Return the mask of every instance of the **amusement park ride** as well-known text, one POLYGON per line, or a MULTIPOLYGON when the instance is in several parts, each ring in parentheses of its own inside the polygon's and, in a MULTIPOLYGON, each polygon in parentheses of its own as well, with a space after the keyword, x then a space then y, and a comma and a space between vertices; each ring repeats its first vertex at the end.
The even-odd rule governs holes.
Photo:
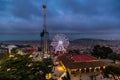
POLYGON ((42 59, 45 59, 50 58, 49 45, 49 34, 47 30, 46 21, 46 8, 47 8, 46 4, 46 0, 43 0, 43 7, 42 5, 43 11, 43 29, 40 35, 41 37, 41 43, 42 55, 42 59))
POLYGON ((55 50, 54 54, 57 56, 59 56, 61 54, 66 53, 66 49, 68 48, 69 44, 69 40, 67 36, 63 34, 56 34, 53 39, 51 43, 51 45, 54 49, 55 50))
POLYGON ((53 39, 51 43, 51 45, 54 49, 54 53, 51 54, 50 49, 49 38, 49 34, 47 30, 46 21, 46 11, 47 7, 46 4, 46 0, 43 0, 43 4, 44 2, 42 9, 43 7, 43 29, 40 35, 41 37, 41 42, 42 56, 41 54, 42 58, 42 59, 46 59, 51 58, 51 55, 54 56, 56 55, 57 56, 62 53, 65 53, 67 48, 69 45, 69 41, 66 35, 62 34, 56 34, 53 39))

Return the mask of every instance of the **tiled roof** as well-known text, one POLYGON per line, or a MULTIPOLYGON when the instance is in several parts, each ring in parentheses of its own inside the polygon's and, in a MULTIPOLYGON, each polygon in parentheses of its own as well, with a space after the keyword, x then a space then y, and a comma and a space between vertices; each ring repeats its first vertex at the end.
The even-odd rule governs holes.
MULTIPOLYGON (((108 65, 108 64, 102 61, 98 60, 95 58, 88 61, 87 62, 85 58, 85 62, 84 59, 81 61, 77 61, 76 63, 73 59, 69 59, 68 56, 69 55, 63 55, 58 58, 61 62, 62 60, 62 62, 66 68, 74 69, 81 68, 88 68, 93 67, 91 68, 104 66, 108 65)), ((91 56, 90 56, 91 58, 93 57, 91 56)), ((80 53, 80 55, 81 55, 81 54, 80 53)))
POLYGON ((75 62, 84 62, 97 60, 98 59, 94 57, 89 55, 83 54, 66 54, 67 58, 75 62))

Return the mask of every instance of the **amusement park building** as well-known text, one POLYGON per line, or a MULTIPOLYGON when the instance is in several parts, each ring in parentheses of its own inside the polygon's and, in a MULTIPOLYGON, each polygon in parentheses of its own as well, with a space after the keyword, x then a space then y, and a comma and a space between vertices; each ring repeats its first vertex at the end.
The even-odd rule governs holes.
POLYGON ((58 59, 60 63, 64 68, 66 70, 70 70, 72 72, 76 71, 83 72, 91 72, 100 71, 105 68, 105 67, 109 65, 108 63, 101 61, 94 57, 86 54, 65 54, 60 56, 59 55, 58 59))

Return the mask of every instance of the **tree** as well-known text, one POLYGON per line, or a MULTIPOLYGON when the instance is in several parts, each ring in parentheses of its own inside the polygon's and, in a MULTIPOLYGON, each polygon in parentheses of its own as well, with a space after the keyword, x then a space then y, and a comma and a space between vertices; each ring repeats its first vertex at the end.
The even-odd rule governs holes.
POLYGON ((101 49, 100 45, 98 45, 94 46, 94 47, 91 53, 92 53, 93 56, 98 57, 99 57, 102 51, 101 50, 101 49))
POLYGON ((120 66, 112 65, 108 66, 104 69, 106 70, 103 70, 103 73, 104 77, 109 77, 109 75, 112 75, 114 79, 115 80, 116 80, 115 77, 116 75, 119 79, 120 80, 119 75, 120 77, 120 66))
POLYGON ((114 60, 112 61, 120 60, 120 56, 119 55, 115 53, 110 53, 112 54, 108 55, 108 58, 114 60))
POLYGON ((98 45, 94 46, 94 47, 91 53, 92 55, 98 58, 100 57, 101 58, 107 58, 109 54, 113 53, 113 51, 110 47, 100 46, 101 45, 98 45))
POLYGON ((36 62, 32 60, 32 57, 30 57, 30 54, 23 55, 17 54, 15 54, 14 57, 8 58, 5 60, 3 60, 3 61, 0 65, 1 66, 0 71, 0 78, 1 78, 0 80, 4 79, 9 80, 46 80, 45 78, 46 74, 51 73, 52 67, 53 66, 49 66, 47 63, 43 62, 36 62))

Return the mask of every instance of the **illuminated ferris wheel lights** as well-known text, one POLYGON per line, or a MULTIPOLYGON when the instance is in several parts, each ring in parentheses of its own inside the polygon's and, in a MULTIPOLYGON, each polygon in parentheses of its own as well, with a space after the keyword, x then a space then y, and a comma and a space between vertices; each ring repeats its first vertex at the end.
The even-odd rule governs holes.
POLYGON ((60 40, 58 43, 59 45, 63 45, 63 41, 60 40))
POLYGON ((62 52, 60 51, 65 52, 66 52, 66 50, 69 44, 69 41, 66 35, 62 34, 58 34, 54 36, 56 37, 53 38, 53 40, 51 44, 55 50, 55 52, 59 51, 62 52))

